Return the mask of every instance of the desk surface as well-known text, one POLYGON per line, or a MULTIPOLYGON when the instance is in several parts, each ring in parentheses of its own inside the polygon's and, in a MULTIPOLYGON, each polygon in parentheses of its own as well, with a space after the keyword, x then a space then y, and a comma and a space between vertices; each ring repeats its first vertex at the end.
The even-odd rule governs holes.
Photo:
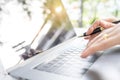
POLYGON ((0 62, 0 80, 16 80, 14 79, 10 76, 9 76, 3 67, 3 65, 1 61, 0 62))

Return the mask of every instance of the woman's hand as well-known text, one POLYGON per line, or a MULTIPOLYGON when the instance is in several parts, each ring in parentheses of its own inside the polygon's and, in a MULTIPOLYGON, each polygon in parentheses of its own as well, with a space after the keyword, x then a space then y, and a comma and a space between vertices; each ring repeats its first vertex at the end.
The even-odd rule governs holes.
POLYGON ((92 32, 93 30, 100 26, 101 27, 105 28, 104 29, 102 32, 97 34, 85 37, 85 39, 89 39, 89 41, 86 48, 82 53, 81 57, 85 58, 86 57, 90 55, 95 53, 97 51, 104 50, 118 44, 120 44, 120 33, 119 35, 120 29, 120 24, 113 24, 112 22, 116 20, 110 18, 105 20, 99 20, 94 22, 96 23, 92 23, 94 24, 88 29, 87 34, 93 33, 92 32))

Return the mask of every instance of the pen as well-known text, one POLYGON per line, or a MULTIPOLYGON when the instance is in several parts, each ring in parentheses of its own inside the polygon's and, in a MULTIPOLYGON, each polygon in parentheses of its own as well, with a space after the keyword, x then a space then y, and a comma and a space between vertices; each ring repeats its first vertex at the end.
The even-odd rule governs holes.
MULTIPOLYGON (((86 32, 84 33, 80 36, 77 37, 83 37, 95 34, 102 31, 104 28, 103 27, 99 27, 95 29, 91 34, 87 35, 86 32)), ((120 20, 116 21, 112 22, 112 23, 116 24, 120 22, 120 20)))

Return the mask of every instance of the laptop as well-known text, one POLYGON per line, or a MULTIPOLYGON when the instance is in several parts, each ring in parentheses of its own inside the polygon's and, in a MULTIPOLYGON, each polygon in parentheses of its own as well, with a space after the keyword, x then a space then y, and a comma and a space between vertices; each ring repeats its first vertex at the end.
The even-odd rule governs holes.
POLYGON ((107 50, 103 52, 99 52, 94 55, 92 55, 87 58, 83 59, 79 57, 81 53, 85 46, 85 44, 84 39, 80 38, 73 38, 58 45, 44 52, 33 57, 18 65, 13 67, 8 70, 9 75, 16 79, 17 80, 120 80, 120 75, 119 77, 120 71, 120 62, 119 64, 120 58, 120 46, 117 46, 113 48, 107 50))
POLYGON ((104 51, 97 52, 93 55, 90 56, 86 58, 81 58, 80 56, 81 52, 85 49, 87 42, 84 38, 77 37, 73 37, 73 38, 66 40, 63 42, 40 53, 35 56, 28 59, 22 63, 11 68, 7 70, 9 75, 16 79, 17 80, 120 80, 119 73, 120 75, 120 62, 119 64, 120 58, 120 47, 118 46, 115 47, 104 51))

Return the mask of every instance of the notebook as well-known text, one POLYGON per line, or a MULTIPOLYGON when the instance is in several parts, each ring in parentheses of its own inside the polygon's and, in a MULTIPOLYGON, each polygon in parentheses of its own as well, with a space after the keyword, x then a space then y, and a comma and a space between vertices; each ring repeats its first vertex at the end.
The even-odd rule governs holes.
POLYGON ((79 38, 73 38, 58 45, 46 51, 31 58, 27 60, 23 63, 14 67, 9 69, 8 71, 9 75, 17 79, 18 80, 120 80, 120 75, 119 77, 120 71, 120 62, 119 64, 120 58, 120 46, 114 47, 110 49, 106 50, 102 52, 99 52, 94 55, 92 55, 87 58, 83 59, 79 57, 81 53, 81 52, 85 47, 86 41, 83 40, 85 39, 79 38))
POLYGON ((79 38, 75 37, 60 44, 46 51, 31 58, 27 60, 23 63, 19 65, 14 67, 14 68, 9 71, 9 74, 13 77, 17 78, 19 80, 67 80, 65 79, 72 80, 78 80, 87 72, 90 67, 101 55, 102 54, 97 54, 90 56, 89 57, 84 59, 82 58, 80 58, 80 54, 83 50, 85 48, 86 42, 83 38, 79 38))

